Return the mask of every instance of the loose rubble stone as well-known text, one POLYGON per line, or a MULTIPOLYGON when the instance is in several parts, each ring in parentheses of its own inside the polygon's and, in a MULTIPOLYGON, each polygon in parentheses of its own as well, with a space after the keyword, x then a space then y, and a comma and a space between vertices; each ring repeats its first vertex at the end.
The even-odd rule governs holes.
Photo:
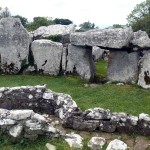
POLYGON ((100 137, 92 137, 88 143, 88 147, 92 148, 90 149, 93 150, 98 150, 102 149, 106 142, 104 138, 100 137))
POLYGON ((40 40, 36 40, 32 42, 32 46, 31 47, 33 54, 34 60, 34 64, 36 65, 38 73, 39 72, 41 72, 45 74, 56 75, 58 75, 60 71, 61 58, 62 58, 63 47, 61 43, 55 42, 50 41, 52 40, 46 40, 42 39, 40 40))
POLYGON ((49 143, 46 143, 46 146, 48 150, 56 150, 57 149, 56 146, 53 145, 49 143))
POLYGON ((34 114, 33 110, 11 110, 9 113, 11 114, 7 116, 9 117, 8 118, 16 120, 21 120, 26 119, 30 117, 34 114))
POLYGON ((1 126, 6 125, 13 125, 17 122, 15 120, 9 119, 2 119, 1 118, 0 123, 1 126))
POLYGON ((16 125, 12 127, 11 127, 9 131, 9 134, 14 137, 14 138, 19 137, 23 129, 23 126, 21 125, 16 125))
POLYGON ((81 148, 81 150, 83 146, 82 141, 83 139, 80 135, 72 133, 70 134, 66 134, 66 136, 65 140, 69 145, 71 148, 81 148))
POLYGON ((119 140, 115 139, 116 140, 111 141, 106 149, 107 150, 127 150, 127 144, 126 144, 123 142, 119 140))

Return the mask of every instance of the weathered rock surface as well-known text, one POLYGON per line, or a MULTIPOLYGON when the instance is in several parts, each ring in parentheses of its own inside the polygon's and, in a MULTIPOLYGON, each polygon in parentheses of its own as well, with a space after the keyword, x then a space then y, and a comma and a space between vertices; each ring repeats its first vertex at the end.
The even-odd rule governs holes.
POLYGON ((132 43, 134 47, 135 46, 134 50, 137 50, 141 48, 145 48, 150 47, 150 40, 147 33, 144 31, 138 30, 140 31, 134 32, 134 36, 132 41, 131 39, 131 45, 132 43))
POLYGON ((92 54, 94 61, 102 60, 103 58, 103 54, 105 50, 100 48, 96 46, 93 46, 92 50, 92 54))
POLYGON ((59 135, 59 130, 54 127, 50 124, 48 123, 46 119, 42 119, 45 118, 41 115, 33 112, 33 110, 13 110, 0 109, 0 122, 4 122, 2 123, 0 123, 0 128, 7 127, 6 130, 9 134, 10 135, 15 138, 18 138, 22 136, 26 138, 28 138, 32 139, 33 137, 36 138, 37 138, 39 134, 44 134, 59 135), (13 111, 13 113, 11 112, 13 111), (17 113, 18 111, 18 115, 17 113), (12 119, 9 119, 10 118, 12 119))
POLYGON ((113 48, 120 49, 124 47, 128 47, 129 45, 130 40, 133 38, 133 32, 131 28, 128 28, 124 29, 100 29, 90 30, 86 32, 80 32, 82 33, 77 32, 75 33, 71 33, 71 38, 70 36, 71 44, 83 46, 99 46, 109 48, 113 48))
POLYGON ((106 142, 104 138, 102 137, 92 137, 88 143, 88 147, 92 148, 90 149, 93 150, 98 150, 102 149, 106 142))
POLYGON ((138 78, 138 70, 139 56, 137 52, 127 53, 129 52, 123 51, 110 51, 109 59, 108 64, 108 80, 113 81, 123 82, 128 83, 136 83, 138 78))
POLYGON ((88 47, 84 47, 78 46, 69 45, 68 48, 67 65, 66 72, 69 73, 76 73, 80 75, 82 77, 86 79, 93 79, 95 74, 95 65, 92 58, 92 49, 88 47))
POLYGON ((34 31, 34 37, 38 37, 43 38, 48 37, 52 35, 65 35, 69 34, 73 32, 75 32, 75 26, 72 24, 68 25, 51 25, 46 27, 46 26, 39 27, 39 28, 34 31))
POLYGON ((139 74, 138 85, 139 85, 144 88, 146 89, 150 89, 150 62, 149 64, 150 60, 150 50, 146 51, 144 51, 144 56, 141 58, 140 63, 140 69, 139 74))
POLYGON ((82 141, 83 139, 80 135, 72 133, 70 134, 66 134, 65 137, 66 135, 65 140, 67 142, 71 148, 77 148, 82 149, 83 146, 82 141))
POLYGON ((32 42, 32 46, 31 47, 33 54, 34 60, 34 64, 36 65, 38 73, 39 72, 41 72, 45 74, 56 75, 58 75, 60 71, 60 66, 62 57, 63 47, 61 43, 53 42, 49 40, 36 40, 32 42))
POLYGON ((29 35, 27 31, 22 25, 20 21, 20 19, 9 17, 8 18, 4 18, 0 20, 0 61, 1 59, 0 63, 1 67, 0 68, 2 72, 12 74, 16 73, 15 74, 19 72, 22 66, 23 67, 28 61, 28 57, 29 49, 30 39, 29 35))
POLYGON ((73 101, 71 96, 66 94, 60 93, 56 93, 50 90, 47 90, 45 85, 41 86, 28 86, 16 87, 8 88, 10 87, 0 88, 0 108, 5 108, 1 110, 0 111, 0 115, 5 116, 3 115, 7 116, 7 119, 12 119, 19 120, 26 119, 30 117, 39 121, 40 122, 45 122, 45 119, 37 114, 33 115, 33 111, 34 111, 38 113, 57 114, 55 115, 62 119, 63 119, 65 115, 65 113, 69 111, 70 112, 75 109, 77 108, 77 104, 73 101), (12 110, 10 109, 32 109, 30 110, 12 110), (4 109, 8 109, 11 110, 9 112, 4 109))
POLYGON ((127 150, 127 143, 126 145, 123 141, 115 139, 116 140, 111 141, 106 149, 107 150, 127 150))
POLYGON ((56 146, 53 145, 49 143, 46 143, 46 146, 48 150, 56 150, 56 146))
POLYGON ((19 137, 23 129, 23 126, 21 125, 17 125, 12 127, 11 127, 9 131, 9 134, 15 138, 19 137))

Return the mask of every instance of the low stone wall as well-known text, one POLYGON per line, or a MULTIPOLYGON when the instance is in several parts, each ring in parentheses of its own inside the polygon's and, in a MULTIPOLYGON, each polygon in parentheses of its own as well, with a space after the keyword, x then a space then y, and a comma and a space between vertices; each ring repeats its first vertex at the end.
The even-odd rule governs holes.
POLYGON ((72 99, 70 95, 61 93, 56 93, 48 89, 46 89, 46 85, 41 85, 36 86, 28 86, 14 87, 8 88, 10 87, 4 87, 0 88, 0 108, 11 110, 18 109, 30 109, 37 113, 42 113, 51 115, 55 115, 62 119, 64 118, 66 112, 70 112, 75 108, 77 108, 77 106, 75 102, 72 99))
POLYGON ((7 133, 13 137, 14 138, 24 137, 27 138, 31 139, 35 139, 40 135, 46 135, 50 137, 60 136, 60 131, 53 126, 56 125, 61 122, 57 121, 54 121, 56 116, 58 117, 56 118, 64 119, 65 117, 66 112, 72 112, 75 108, 76 110, 77 106, 76 103, 72 100, 71 96, 66 94, 60 93, 56 93, 48 89, 46 89, 46 85, 40 85, 36 86, 32 86, 11 87, 4 87, 0 88, 0 129, 1 133, 7 133))
POLYGON ((131 134, 132 133, 144 135, 150 135, 150 116, 147 114, 145 114, 143 113, 138 116, 133 116, 129 114, 123 113, 113 113, 109 111, 111 110, 106 110, 102 108, 93 108, 95 109, 90 109, 83 112, 79 111, 75 111, 71 113, 68 113, 68 116, 64 119, 63 126, 64 127, 70 128, 78 130, 93 131, 97 130, 98 131, 102 131, 110 133, 118 131, 119 132, 127 133, 131 134))
POLYGON ((48 127, 47 121, 44 117, 38 114, 47 114, 56 116, 61 119, 63 123, 63 127, 67 128, 71 128, 76 130, 95 131, 113 132, 117 131, 127 133, 135 133, 145 135, 150 135, 150 115, 142 113, 138 116, 134 116, 129 114, 123 113, 113 113, 107 110, 100 108, 89 109, 83 112, 72 99, 70 95, 65 94, 61 93, 56 93, 48 89, 47 90, 45 85, 37 86, 31 86, 11 87, 13 88, 6 87, 0 88, 0 109, 0 123, 1 129, 2 129, 8 126, 9 133, 11 128, 15 128, 19 133, 22 129, 22 125, 25 129, 28 127, 32 128, 32 124, 35 129, 42 125, 40 131, 46 131, 45 126, 48 127), (44 120, 44 129, 42 124, 44 120), (29 108, 31 110, 25 110, 29 108))
POLYGON ((49 122, 45 117, 37 113, 34 113, 33 110, 14 110, 0 109, 0 128, 1 134, 3 133, 7 133, 14 138, 18 138, 22 137, 32 139, 32 140, 37 138, 39 134, 40 135, 47 135, 52 137, 53 136, 60 135, 60 131, 52 126, 49 122))

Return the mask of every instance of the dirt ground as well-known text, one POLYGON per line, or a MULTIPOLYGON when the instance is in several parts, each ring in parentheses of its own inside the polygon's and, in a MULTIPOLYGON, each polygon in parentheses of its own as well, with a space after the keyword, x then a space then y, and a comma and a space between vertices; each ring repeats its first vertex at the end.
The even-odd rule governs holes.
POLYGON ((58 129, 64 133, 68 133, 73 132, 77 134, 78 134, 84 138, 89 138, 89 139, 95 136, 97 137, 101 137, 105 138, 105 139, 107 143, 108 145, 109 143, 109 142, 115 139, 117 139, 121 140, 127 144, 129 148, 129 150, 150 150, 150 136, 133 135, 132 133, 132 135, 128 135, 123 133, 116 133, 118 132, 112 133, 107 133, 99 131, 94 132, 80 131, 79 131, 68 129, 63 128, 61 124, 62 123, 61 120, 55 117, 54 118, 51 116, 52 117, 49 117, 54 119, 51 120, 55 121, 57 120, 59 121, 59 125, 56 125, 56 128, 60 128, 58 129))

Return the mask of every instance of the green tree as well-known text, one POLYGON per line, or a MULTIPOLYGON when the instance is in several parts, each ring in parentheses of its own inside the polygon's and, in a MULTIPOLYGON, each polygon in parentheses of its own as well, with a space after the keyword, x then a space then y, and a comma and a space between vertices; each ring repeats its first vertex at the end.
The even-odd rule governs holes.
POLYGON ((23 26, 26 28, 28 24, 28 22, 27 18, 24 17, 19 15, 14 16, 12 17, 19 18, 23 26))
POLYGON ((135 31, 141 30, 146 31, 150 36, 150 0, 146 0, 142 2, 141 3, 136 5, 132 11, 128 16, 127 19, 129 24, 133 29, 135 31))
POLYGON ((95 28, 95 24, 88 21, 89 22, 85 22, 79 25, 80 29, 81 30, 85 30, 85 31, 90 29, 94 29, 95 28))
POLYGON ((60 18, 62 19, 56 18, 54 20, 55 24, 68 25, 74 23, 70 20, 68 19, 64 19, 60 18))
POLYGON ((33 31, 40 27, 41 26, 46 26, 54 24, 54 21, 53 20, 46 17, 34 17, 33 20, 33 22, 29 23, 27 27, 27 28, 29 31, 33 31))
POLYGON ((113 28, 122 28, 122 25, 118 24, 115 24, 114 23, 113 28))
POLYGON ((1 9, 0 15, 3 19, 4 18, 11 16, 11 14, 8 8, 6 6, 3 10, 1 7, 0 11, 1 9))

